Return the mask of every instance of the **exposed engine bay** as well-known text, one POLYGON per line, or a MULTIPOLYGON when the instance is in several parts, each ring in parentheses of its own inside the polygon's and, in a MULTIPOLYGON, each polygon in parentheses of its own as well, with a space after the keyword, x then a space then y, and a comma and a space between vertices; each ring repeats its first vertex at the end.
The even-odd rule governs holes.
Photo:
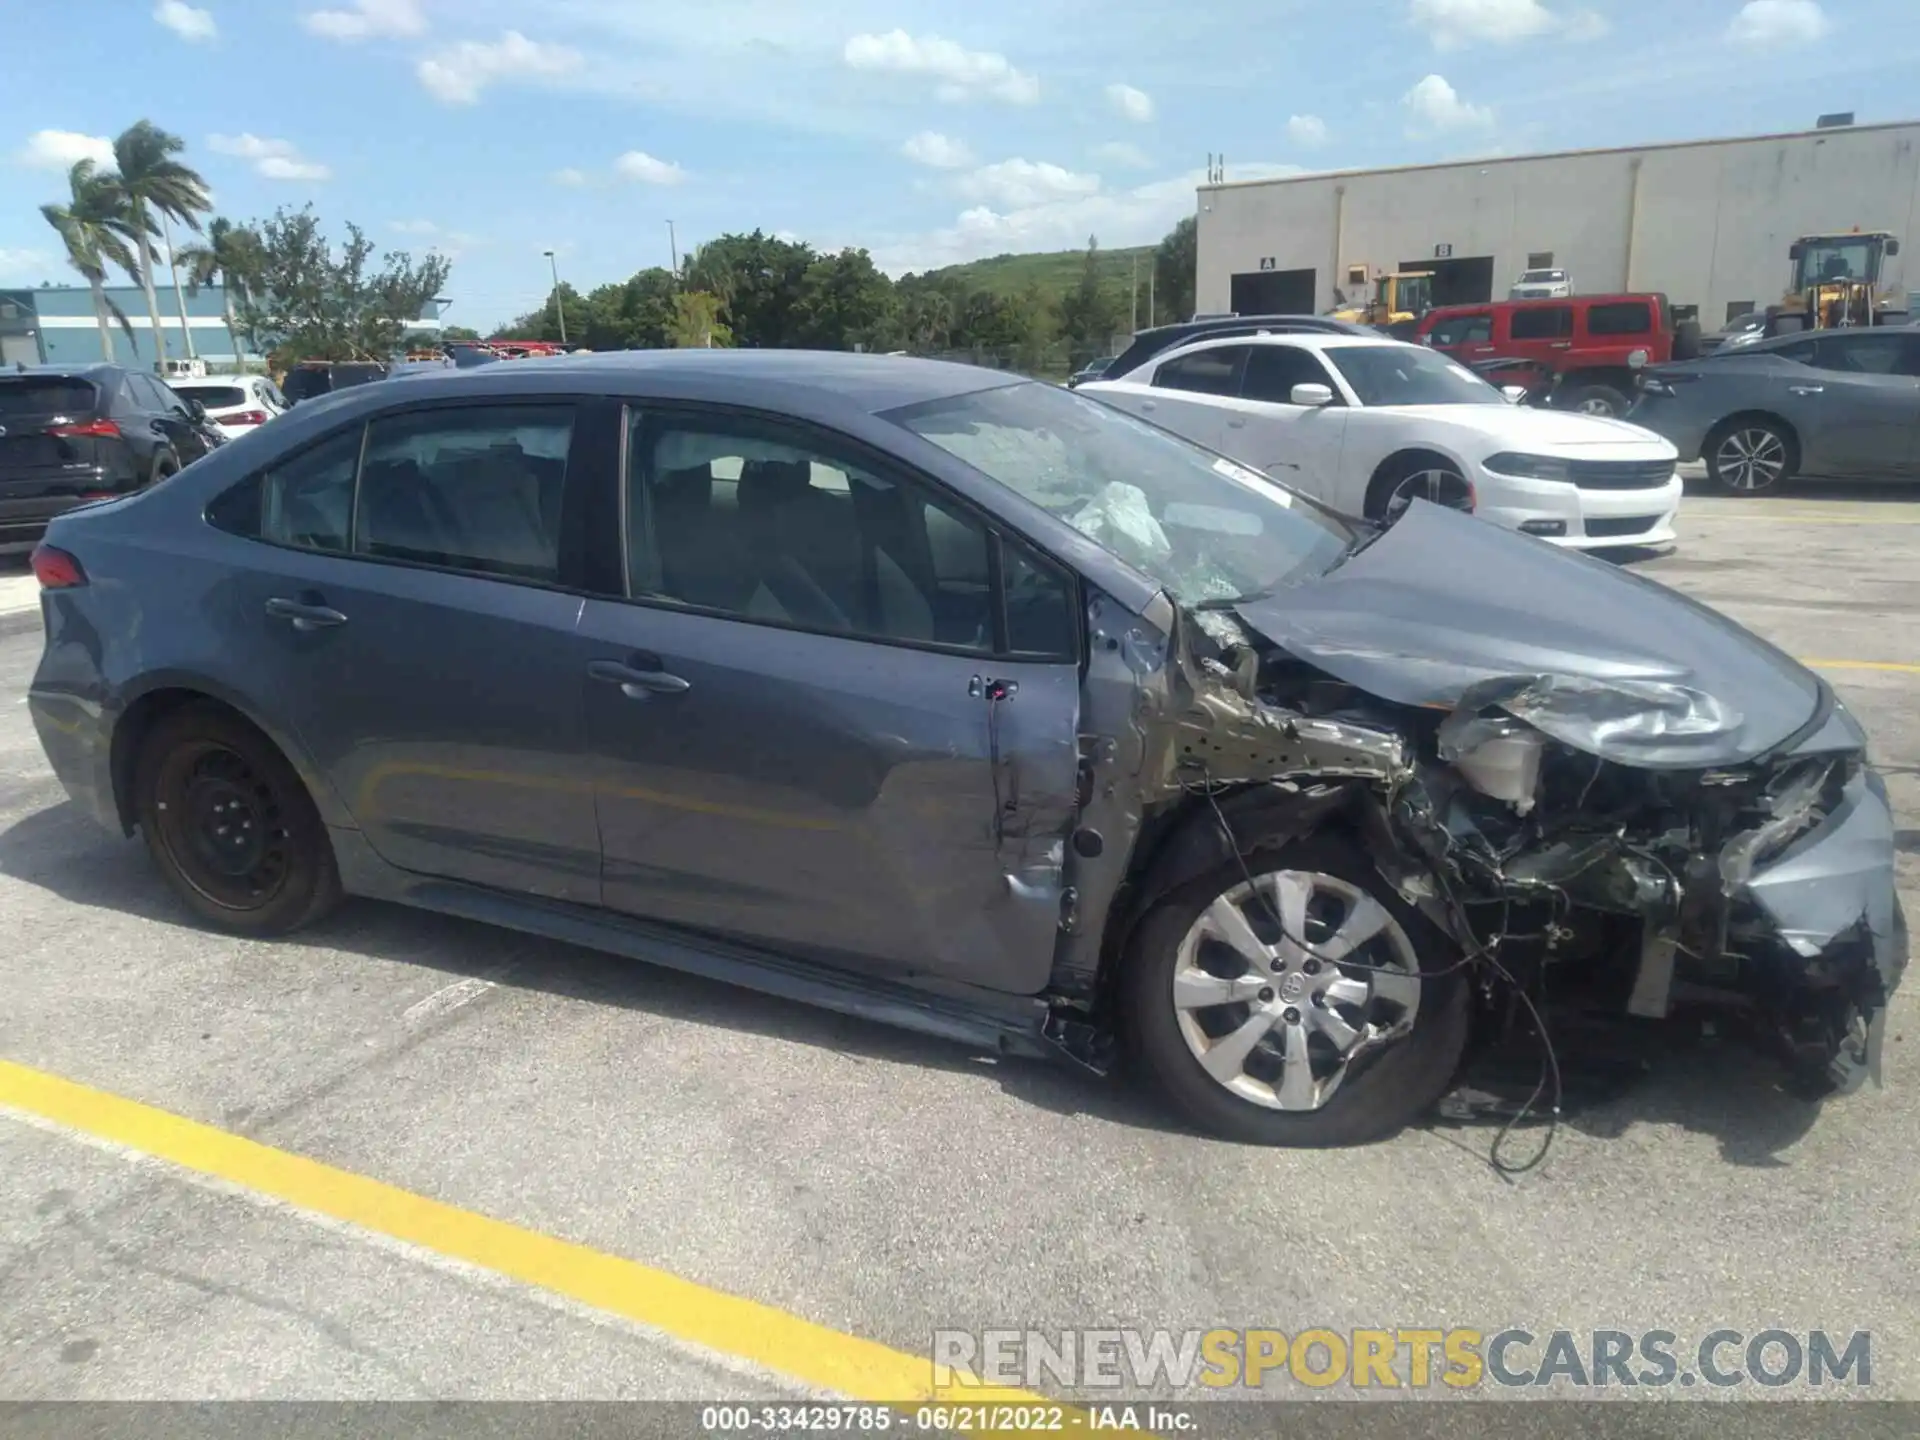
POLYGON ((1250 817, 1264 807, 1293 816, 1293 834, 1335 824, 1357 836, 1385 880, 1455 941, 1477 974, 1485 1009, 1496 1016, 1518 990, 1535 1022, 1547 1002, 1649 1020, 1708 1013, 1765 1042, 1809 1093, 1849 1090, 1878 1075, 1886 1006, 1906 964, 1907 934, 1893 883, 1893 822, 1884 786, 1867 761, 1865 735, 1821 680, 1712 612, 1659 591, 1659 625, 1634 634, 1634 603, 1648 582, 1592 561, 1591 584, 1544 603, 1520 591, 1449 624, 1473 544, 1492 529, 1423 504, 1331 575, 1277 595, 1167 608, 1168 633, 1115 640, 1136 685, 1127 728, 1140 747, 1137 796, 1146 827, 1193 795, 1228 796, 1250 817), (1629 638, 1597 643, 1609 618, 1629 638))

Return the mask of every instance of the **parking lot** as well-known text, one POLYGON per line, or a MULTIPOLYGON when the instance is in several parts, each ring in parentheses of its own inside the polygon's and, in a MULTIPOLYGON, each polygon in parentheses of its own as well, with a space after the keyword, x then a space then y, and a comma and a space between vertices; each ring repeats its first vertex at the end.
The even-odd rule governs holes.
MULTIPOLYGON (((239 942, 191 926, 136 842, 104 834, 72 810, 44 763, 23 703, 40 636, 0 620, 0 1398, 706 1398, 827 1390, 880 1400, 940 1329, 1518 1327, 1534 1330, 1871 1332, 1873 1397, 1919 1399, 1920 986, 1899 995, 1888 1034, 1887 1087, 1817 1108, 1782 1095, 1771 1063, 1713 1039, 1673 1046, 1628 1094, 1570 1117, 1544 1167, 1512 1182, 1486 1165, 1487 1128, 1435 1124, 1363 1151, 1293 1152, 1240 1148, 1186 1134, 1124 1086, 967 1050, 478 925, 362 902, 290 943, 239 942)), ((1900 815, 1902 891, 1913 914, 1920 889, 1920 498, 1811 489, 1770 501, 1688 500, 1679 551, 1636 567, 1725 611, 1820 669, 1864 720, 1900 815)), ((24 565, 0 559, 0 587, 24 565)))

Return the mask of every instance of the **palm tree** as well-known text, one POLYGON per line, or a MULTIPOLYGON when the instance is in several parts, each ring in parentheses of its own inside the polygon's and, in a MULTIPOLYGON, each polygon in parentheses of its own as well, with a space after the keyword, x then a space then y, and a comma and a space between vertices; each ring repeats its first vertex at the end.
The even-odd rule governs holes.
POLYGON ((68 204, 47 204, 40 207, 42 215, 61 237, 70 265, 88 280, 105 359, 114 359, 109 311, 121 326, 137 358, 137 341, 125 314, 104 292, 107 264, 117 265, 130 274, 138 274, 138 264, 129 243, 134 233, 125 198, 114 175, 98 172, 94 161, 84 158, 72 167, 69 174, 71 198, 68 204))
POLYGON ((183 248, 176 258, 188 268, 188 293, 197 294, 200 287, 219 281, 222 287, 224 316, 237 364, 242 361, 244 355, 237 329, 234 299, 249 295, 258 268, 259 237, 252 229, 235 225, 224 217, 216 217, 207 225, 207 243, 183 248))
MULTIPOLYGON (((119 186, 126 199, 134 238, 139 248, 140 278, 155 339, 157 356, 165 356, 154 279, 152 241, 156 214, 180 221, 198 234, 200 230, 199 215, 211 207, 203 178, 175 157, 185 149, 183 140, 142 119, 116 137, 114 147, 119 186)), ((165 370, 157 359, 156 370, 165 370)))

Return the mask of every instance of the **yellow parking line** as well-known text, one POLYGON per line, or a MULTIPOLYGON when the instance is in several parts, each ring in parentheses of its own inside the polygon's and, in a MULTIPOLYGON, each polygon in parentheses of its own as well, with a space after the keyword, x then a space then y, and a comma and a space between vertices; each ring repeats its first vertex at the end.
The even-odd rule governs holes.
POLYGON ((1920 673, 1920 664, 1901 662, 1835 659, 1804 659, 1800 662, 1810 668, 1843 669, 1856 669, 1908 673, 1920 673))
MULTIPOLYGON (((754 1363, 812 1388, 859 1401, 888 1404, 943 1398, 973 1402, 1034 1403, 1044 1398, 1024 1391, 975 1387, 942 1391, 935 1386, 931 1360, 828 1328, 758 1302, 720 1292, 642 1264, 469 1211, 56 1076, 0 1059, 0 1106, 105 1140, 283 1202, 557 1294, 715 1352, 754 1363)), ((1079 1428, 1081 1417, 1070 1410, 1066 1423, 1079 1428)))
POLYGON ((1811 514, 1778 513, 1762 515, 1750 515, 1727 511, 1697 512, 1687 518, 1692 520, 1725 518, 1733 514, 1743 522, 1754 523, 1857 525, 1920 525, 1920 518, 1841 517, 1811 514))

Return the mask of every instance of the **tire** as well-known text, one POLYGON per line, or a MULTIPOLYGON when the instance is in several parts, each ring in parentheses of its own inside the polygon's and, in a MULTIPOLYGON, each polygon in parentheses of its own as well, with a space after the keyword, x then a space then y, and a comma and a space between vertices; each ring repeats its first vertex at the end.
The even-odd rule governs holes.
POLYGON ((1674 326, 1671 350, 1672 360, 1685 361, 1698 358, 1702 353, 1703 331, 1698 320, 1684 320, 1674 326))
POLYGON ((286 934, 320 919, 338 904, 342 893, 329 838, 302 780, 272 742, 233 712, 211 704, 192 704, 165 714, 142 740, 134 775, 136 817, 149 852, 173 888, 202 921, 232 933, 257 936, 286 934))
POLYGON ((1410 454, 1391 458, 1370 483, 1365 509, 1367 519, 1379 521, 1395 518, 1416 495, 1455 508, 1471 511, 1473 493, 1470 485, 1454 464, 1437 456, 1410 454))
POLYGON ((170 455, 162 454, 156 458, 148 483, 149 487, 157 484, 177 473, 180 467, 170 455))
POLYGON ((1135 928, 1119 976, 1120 1028, 1130 1067, 1197 1127, 1221 1138, 1253 1144, 1324 1147, 1365 1144, 1391 1136, 1432 1107, 1451 1083, 1468 1042, 1471 988, 1454 943, 1397 895, 1358 849, 1343 839, 1317 835, 1249 858, 1249 870, 1268 895, 1308 883, 1313 889, 1302 905, 1308 942, 1325 947, 1340 926, 1367 915, 1382 924, 1375 936, 1348 953, 1372 966, 1417 967, 1423 979, 1402 981, 1335 966, 1280 940, 1272 910, 1258 904, 1241 911, 1234 900, 1247 892, 1240 865, 1228 864, 1166 896, 1135 928), (1260 958, 1217 939, 1216 904, 1224 899, 1248 921, 1260 958), (1409 1028, 1342 1063, 1338 1046, 1361 1025, 1409 1028), (1285 1060, 1300 1039, 1305 1081, 1285 1060), (1216 993, 1228 998, 1180 1005, 1175 979, 1189 1000, 1216 993), (1217 1080, 1199 1056, 1216 1055, 1217 1080), (1242 1039, 1258 1024, 1249 1053, 1242 1039))
POLYGON ((1572 387, 1560 398, 1557 408, 1600 416, 1616 418, 1625 414, 1631 406, 1630 398, 1614 386, 1600 384, 1585 384, 1572 387))
POLYGON ((1709 478, 1720 493, 1743 497, 1775 493, 1787 487, 1796 475, 1799 459, 1796 439, 1779 422, 1760 417, 1737 417, 1714 428, 1701 449, 1709 478))

